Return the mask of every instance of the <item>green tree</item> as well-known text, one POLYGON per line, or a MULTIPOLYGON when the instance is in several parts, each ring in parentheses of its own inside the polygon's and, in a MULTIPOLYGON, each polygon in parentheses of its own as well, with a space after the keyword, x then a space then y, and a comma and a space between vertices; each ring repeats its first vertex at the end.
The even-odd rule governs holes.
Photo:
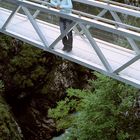
POLYGON ((138 90, 132 87, 106 77, 97 73, 96 74, 97 78, 95 81, 91 80, 90 83, 91 87, 87 90, 82 90, 68 89, 68 97, 63 101, 59 102, 56 108, 49 111, 51 116, 55 118, 58 125, 58 129, 70 128, 68 134, 67 132, 66 138, 72 140, 76 139, 79 140, 138 140, 140 137, 140 132, 139 128, 140 124, 140 120, 137 113, 137 108, 134 104, 135 100, 138 95, 138 90), (78 112, 71 115, 72 111, 78 112))
MULTIPOLYGON (((54 64, 53 65, 53 61, 54 59, 55 61, 56 57, 41 50, 31 46, 29 44, 23 43, 20 41, 10 37, 8 37, 4 35, 0 35, 0 53, 1 51, 0 60, 0 76, 4 83, 5 83, 6 93, 7 96, 12 96, 14 99, 22 97, 25 97, 32 94, 33 93, 42 93, 42 89, 48 85, 48 81, 47 77, 49 72, 51 71, 54 64), (49 67, 50 69, 47 68, 49 67)), ((44 94, 44 90, 43 93, 44 94)))
MULTIPOLYGON (((5 90, 4 95, 6 99, 11 106, 14 114, 19 124, 26 139, 30 139, 30 137, 38 137, 41 135, 45 136, 50 135, 46 138, 50 138, 50 136, 54 135, 55 128, 52 128, 52 126, 45 127, 42 125, 42 121, 45 125, 44 117, 45 115, 45 119, 49 119, 47 115, 48 115, 48 108, 54 106, 60 99, 65 97, 65 87, 76 86, 83 87, 87 83, 86 79, 90 76, 90 72, 84 68, 77 65, 61 59, 61 58, 46 52, 42 50, 20 41, 2 34, 0 34, 0 53, 1 51, 0 58, 0 79, 2 79, 5 86, 5 90), (82 84, 78 82, 79 79, 82 80, 82 84), (35 132, 30 131, 33 127, 35 132), (42 126, 43 128, 46 131, 42 131, 42 126), (81 77, 82 74, 85 78, 81 77)), ((46 125, 53 125, 53 121, 46 125)), ((33 138, 36 139, 38 138, 33 138)))

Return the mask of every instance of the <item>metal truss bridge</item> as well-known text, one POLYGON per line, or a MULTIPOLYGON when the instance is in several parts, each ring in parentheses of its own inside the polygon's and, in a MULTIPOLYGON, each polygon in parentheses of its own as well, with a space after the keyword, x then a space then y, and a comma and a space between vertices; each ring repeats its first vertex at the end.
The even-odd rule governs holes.
POLYGON ((133 24, 126 24, 124 18, 129 19, 132 23, 140 19, 140 8, 111 1, 107 0, 73 0, 75 4, 80 4, 95 9, 96 12, 94 14, 85 12, 80 10, 73 9, 72 14, 67 15, 52 7, 51 8, 48 0, 0 0, 0 32, 26 42, 43 50, 54 54, 89 68, 111 77, 118 80, 134 86, 137 88, 140 88, 140 50, 139 46, 140 42, 140 29, 137 25, 133 24), (73 34, 74 38, 73 43, 73 48, 71 52, 65 52, 61 50, 63 46, 61 40, 70 30, 73 30, 73 34), (73 21, 61 35, 57 20, 59 17, 64 17, 73 21), (115 43, 121 39, 118 38, 123 38, 130 48, 123 47, 115 43), (99 38, 95 36, 95 30, 98 30, 99 38), (116 41, 112 41, 113 36, 117 37, 116 41), (109 34, 111 36, 108 40, 106 39, 109 34), (106 13, 108 13, 108 18, 106 17, 106 13), (104 32, 106 36, 102 36, 104 32))

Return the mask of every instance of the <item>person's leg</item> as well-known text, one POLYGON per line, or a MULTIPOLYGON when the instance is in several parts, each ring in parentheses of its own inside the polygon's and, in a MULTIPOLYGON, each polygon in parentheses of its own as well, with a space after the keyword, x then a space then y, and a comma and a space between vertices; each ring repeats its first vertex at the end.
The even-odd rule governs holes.
MULTIPOLYGON (((59 26, 60 24, 60 30, 62 34, 66 28, 66 19, 60 17, 59 26)), ((64 46, 63 49, 64 51, 67 50, 67 36, 65 36, 62 38, 62 42, 64 46)))
POLYGON ((71 51, 72 50, 73 40, 72 30, 68 33, 67 37, 68 37, 67 42, 68 46, 67 44, 67 51, 71 51))
MULTIPOLYGON (((67 50, 68 52, 72 50, 73 40, 72 29, 67 35, 67 50)), ((66 18, 66 27, 67 27, 73 22, 71 20, 67 20, 66 18)))

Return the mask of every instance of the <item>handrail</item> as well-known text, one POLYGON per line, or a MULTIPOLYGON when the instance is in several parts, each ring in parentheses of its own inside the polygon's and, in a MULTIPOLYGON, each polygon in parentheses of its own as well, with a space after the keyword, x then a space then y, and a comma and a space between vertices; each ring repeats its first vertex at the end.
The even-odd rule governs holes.
MULTIPOLYGON (((120 27, 126 29, 130 31, 134 31, 134 32, 138 33, 140 32, 140 28, 129 25, 115 21, 101 17, 100 17, 86 13, 76 10, 72 10, 73 13, 79 16, 79 18, 82 17, 86 17, 86 18, 99 20, 100 22, 104 22, 104 23, 113 25, 116 29, 120 27)), ((19 2, 23 4, 22 5, 26 4, 25 5, 27 4, 28 1, 28 5, 30 2, 30 8, 32 4, 32 3, 31 1, 42 3, 43 2, 45 4, 50 6, 50 3, 44 1, 44 2, 40 0, 34 0, 29 1, 25 0, 19 1, 21 0, 13 0, 15 1, 11 0, 6 0, 4 1, 8 1, 12 3, 18 4, 19 2), (24 3, 25 1, 26 3, 24 3)), ((36 2, 36 7, 37 5, 39 9, 39 6, 43 8, 47 7, 46 6, 40 5, 37 3, 36 2)), ((62 14, 61 12, 60 15, 62 14)))
MULTIPOLYGON (((107 3, 108 4, 113 4, 114 5, 123 7, 131 9, 140 11, 140 7, 138 7, 126 4, 112 1, 110 0, 94 0, 94 1, 107 3)), ((49 2, 46 2, 42 0, 29 0, 32 1, 41 3, 48 4, 49 6, 49 2)), ((73 1, 81 3, 86 3, 87 0, 83 0, 85 1, 81 0, 83 1, 79 0, 73 0, 73 1)), ((90 0, 91 1, 92 4, 92 1, 90 0)), ((89 1, 89 0, 88 0, 88 1, 89 1)))
MULTIPOLYGON (((138 33, 140 33, 140 28, 130 25, 124 24, 126 23, 122 23, 112 20, 101 17, 98 17, 98 16, 87 13, 80 11, 76 10, 72 10, 73 14, 79 15, 79 17, 86 17, 91 19, 95 19, 101 21, 101 22, 105 22, 105 23, 113 25, 118 28, 118 27, 122 27, 129 30, 134 31, 138 33)), ((40 0, 29 0, 35 2, 36 2, 40 4, 44 4, 50 7, 52 5, 48 2, 47 2, 40 0)), ((118 3, 116 2, 108 1, 111 3, 118 3)), ((99 0, 102 1, 106 1, 107 3, 107 0, 99 0)))
MULTIPOLYGON (((114 9, 113 5, 114 6, 118 6, 115 8, 127 8, 124 10, 133 10, 133 12, 137 13, 135 15, 131 13, 132 11, 130 11, 130 13, 127 12, 128 15, 136 16, 137 18, 137 16, 140 17, 140 7, 133 6, 117 2, 116 2, 109 0, 93 0, 95 1, 87 0, 73 0, 73 1, 85 4, 94 6, 96 3, 96 7, 97 6, 101 8, 104 8, 108 10, 111 10, 122 13, 124 12, 117 10, 119 9, 114 9), (138 14, 137 12, 139 12, 139 16, 138 14), (105 4, 107 5, 104 5, 105 4)), ((50 3, 40 0, 30 0, 32 1, 45 4, 49 6, 50 4, 50 3)))
POLYGON ((74 1, 85 4, 101 8, 111 11, 112 11, 124 14, 136 17, 139 17, 140 19, 140 9, 139 7, 131 6, 128 5, 128 6, 125 4, 120 4, 119 6, 114 4, 110 4, 112 3, 108 4, 107 2, 102 2, 99 0, 74 0, 74 1))
POLYGON ((138 7, 126 4, 112 1, 113 0, 72 0, 80 3, 82 3, 86 4, 87 2, 91 4, 95 2, 101 2, 105 3, 109 5, 110 4, 117 6, 118 6, 131 9, 133 10, 137 10, 140 11, 140 7, 138 7))
MULTIPOLYGON (((109 23, 110 24, 112 24, 116 26, 120 26, 118 25, 125 27, 127 29, 133 30, 137 32, 140 31, 139 28, 132 26, 122 23, 114 21, 104 18, 95 16, 96 15, 93 15, 83 12, 76 10, 72 10, 74 14, 76 14, 80 16, 83 16, 96 19, 97 20, 98 20, 109 23)), ((120 4, 122 3, 115 2, 108 0, 98 0, 104 2, 111 4, 117 4, 115 5, 123 6, 129 8, 134 8, 132 9, 136 8, 139 9, 140 12, 140 8, 134 6, 130 6, 125 4, 120 4)), ((49 2, 47 2, 40 0, 30 0, 36 2, 37 2, 41 4, 42 2, 42 4, 46 4, 47 6, 51 6, 49 2)), ((80 1, 78 0, 73 0, 76 1, 80 1)))
POLYGON ((140 11, 140 8, 135 6, 126 4, 113 1, 109 0, 97 0, 103 2, 104 2, 108 4, 114 4, 114 5, 123 7, 128 8, 135 10, 136 10, 140 11))
POLYGON ((50 3, 42 0, 29 0, 35 2, 42 4, 47 4, 45 5, 50 6, 50 3))
POLYGON ((124 28, 130 30, 137 32, 140 32, 140 28, 125 24, 126 23, 122 23, 115 21, 111 20, 101 17, 100 17, 93 15, 89 14, 76 10, 72 10, 73 13, 79 15, 80 16, 87 17, 93 19, 99 20, 99 21, 114 25, 114 26, 119 27, 119 26, 124 28))

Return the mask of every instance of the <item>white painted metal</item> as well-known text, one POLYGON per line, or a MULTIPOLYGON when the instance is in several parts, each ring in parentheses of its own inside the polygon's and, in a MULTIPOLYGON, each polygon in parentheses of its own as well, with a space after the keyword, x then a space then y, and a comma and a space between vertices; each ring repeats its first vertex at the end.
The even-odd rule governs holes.
MULTIPOLYGON (((133 6, 129 5, 116 2, 109 0, 73 0, 73 1, 81 3, 88 5, 90 5, 96 7, 102 8, 110 11, 113 11, 121 13, 128 15, 134 16, 136 17, 140 17, 140 8, 138 7, 133 6)), ((41 3, 45 4, 49 4, 48 3, 41 0, 32 0, 32 1, 41 3)))
POLYGON ((106 59, 104 55, 98 46, 96 42, 93 37, 92 37, 90 33, 84 25, 80 23, 81 24, 79 24, 81 28, 82 28, 84 33, 88 39, 95 51, 102 62, 106 69, 110 72, 112 72, 113 71, 110 65, 106 59))
MULTIPOLYGON (((50 0, 43 0, 42 3, 43 6, 44 5, 48 5, 50 3, 48 1, 50 0), (43 2, 47 2, 45 3, 43 3, 43 2)), ((33 16, 35 18, 39 15, 40 11, 41 10, 36 10, 36 11, 33 16)))
POLYGON ((30 14, 29 10, 25 7, 22 6, 22 8, 25 13, 29 19, 29 20, 33 26, 39 36, 44 44, 45 47, 48 47, 48 43, 45 37, 41 31, 35 20, 31 14, 30 14))
POLYGON ((26 0, 5 0, 3 1, 11 2, 17 5, 17 7, 21 7, 25 13, 25 15, 22 15, 16 12, 20 9, 16 9, 12 12, 6 9, 0 8, 0 32, 4 33, 8 35, 13 36, 24 41, 42 49, 70 60, 87 67, 98 71, 109 76, 134 86, 140 88, 140 58, 139 53, 135 52, 140 48, 135 44, 134 40, 140 40, 140 32, 139 34, 140 29, 137 27, 135 27, 122 23, 118 16, 115 12, 120 12, 138 17, 139 17, 137 13, 140 13, 137 9, 137 12, 133 7, 128 8, 127 6, 120 7, 117 3, 108 3, 102 0, 102 2, 94 0, 87 0, 83 1, 79 0, 74 0, 76 1, 84 3, 103 8, 103 10, 96 16, 74 10, 72 14, 67 15, 63 13, 60 13, 57 9, 45 7, 46 6, 36 3, 30 2, 26 0), (87 26, 89 27, 91 26, 95 28, 113 33, 127 38, 134 51, 122 48, 118 46, 93 38, 88 30, 87 26), (49 13, 55 15, 70 19, 74 22, 67 28, 63 34, 60 33, 58 26, 35 19, 36 16, 32 16, 29 11, 30 8, 49 13), (61 50, 63 46, 60 40, 72 29, 76 26, 78 25, 83 29, 84 35, 82 38, 79 36, 74 36, 74 46, 72 52, 68 53, 64 52, 61 50), (98 16, 103 16, 107 11, 108 9, 114 18, 115 21, 108 20, 98 16), (78 13, 80 13, 80 18, 78 14, 78 13), (26 32, 24 31, 26 27, 26 32), (5 28, 5 30, 2 29, 5 28))
POLYGON ((20 6, 18 6, 14 9, 16 10, 13 10, 13 11, 8 18, 2 27, 2 30, 5 30, 7 25, 8 25, 14 16, 18 11, 20 8, 20 6))
POLYGON ((138 55, 136 56, 130 60, 126 63, 124 64, 116 70, 115 69, 114 73, 118 73, 123 70, 127 67, 134 63, 135 62, 140 59, 140 55, 138 55))
MULTIPOLYGON (((115 22, 108 19, 103 18, 96 16, 92 15, 79 11, 73 10, 73 13, 78 15, 73 16, 71 15, 67 15, 62 13, 58 13, 58 10, 55 10, 52 8, 45 7, 45 6, 30 2, 26 0, 21 1, 19 0, 4 0, 10 2, 11 2, 15 4, 19 3, 21 5, 25 7, 31 8, 33 9, 37 9, 44 12, 49 12, 47 13, 53 14, 67 18, 72 20, 76 20, 81 22, 85 22, 85 23, 93 25, 93 22, 95 27, 96 26, 98 28, 103 28, 101 29, 106 28, 103 30, 106 30, 112 32, 114 31, 109 28, 110 29, 105 29, 109 27, 99 26, 95 22, 92 21, 94 20, 88 20, 87 22, 87 18, 83 18, 83 17, 87 17, 91 19, 96 19, 97 21, 97 19, 101 21, 101 22, 105 22, 109 24, 111 24, 123 26, 127 29, 130 29, 134 31, 139 31, 140 33, 140 29, 136 27, 128 25, 123 23, 117 22, 115 20, 115 22), (79 14, 81 18, 79 19, 78 20, 79 16, 79 14)), ((120 34, 122 34, 121 31, 120 34)), ((35 0, 38 1, 40 0, 35 0)), ((115 27, 114 25, 113 27, 115 27)))
MULTIPOLYGON (((133 39, 126 37, 126 38, 130 44, 137 54, 140 54, 140 50, 133 39)), ((121 23, 122 23, 121 19, 119 18, 118 14, 112 11, 110 11, 111 14, 115 21, 117 21, 121 23)), ((124 26, 124 28, 125 28, 125 27, 124 26)))
POLYGON ((140 8, 138 7, 128 5, 124 4, 122 4, 112 1, 108 1, 108 2, 105 0, 74 0, 74 1, 82 3, 89 5, 90 5, 101 8, 106 9, 108 10, 117 12, 122 13, 128 15, 134 16, 136 17, 140 17, 140 8))

